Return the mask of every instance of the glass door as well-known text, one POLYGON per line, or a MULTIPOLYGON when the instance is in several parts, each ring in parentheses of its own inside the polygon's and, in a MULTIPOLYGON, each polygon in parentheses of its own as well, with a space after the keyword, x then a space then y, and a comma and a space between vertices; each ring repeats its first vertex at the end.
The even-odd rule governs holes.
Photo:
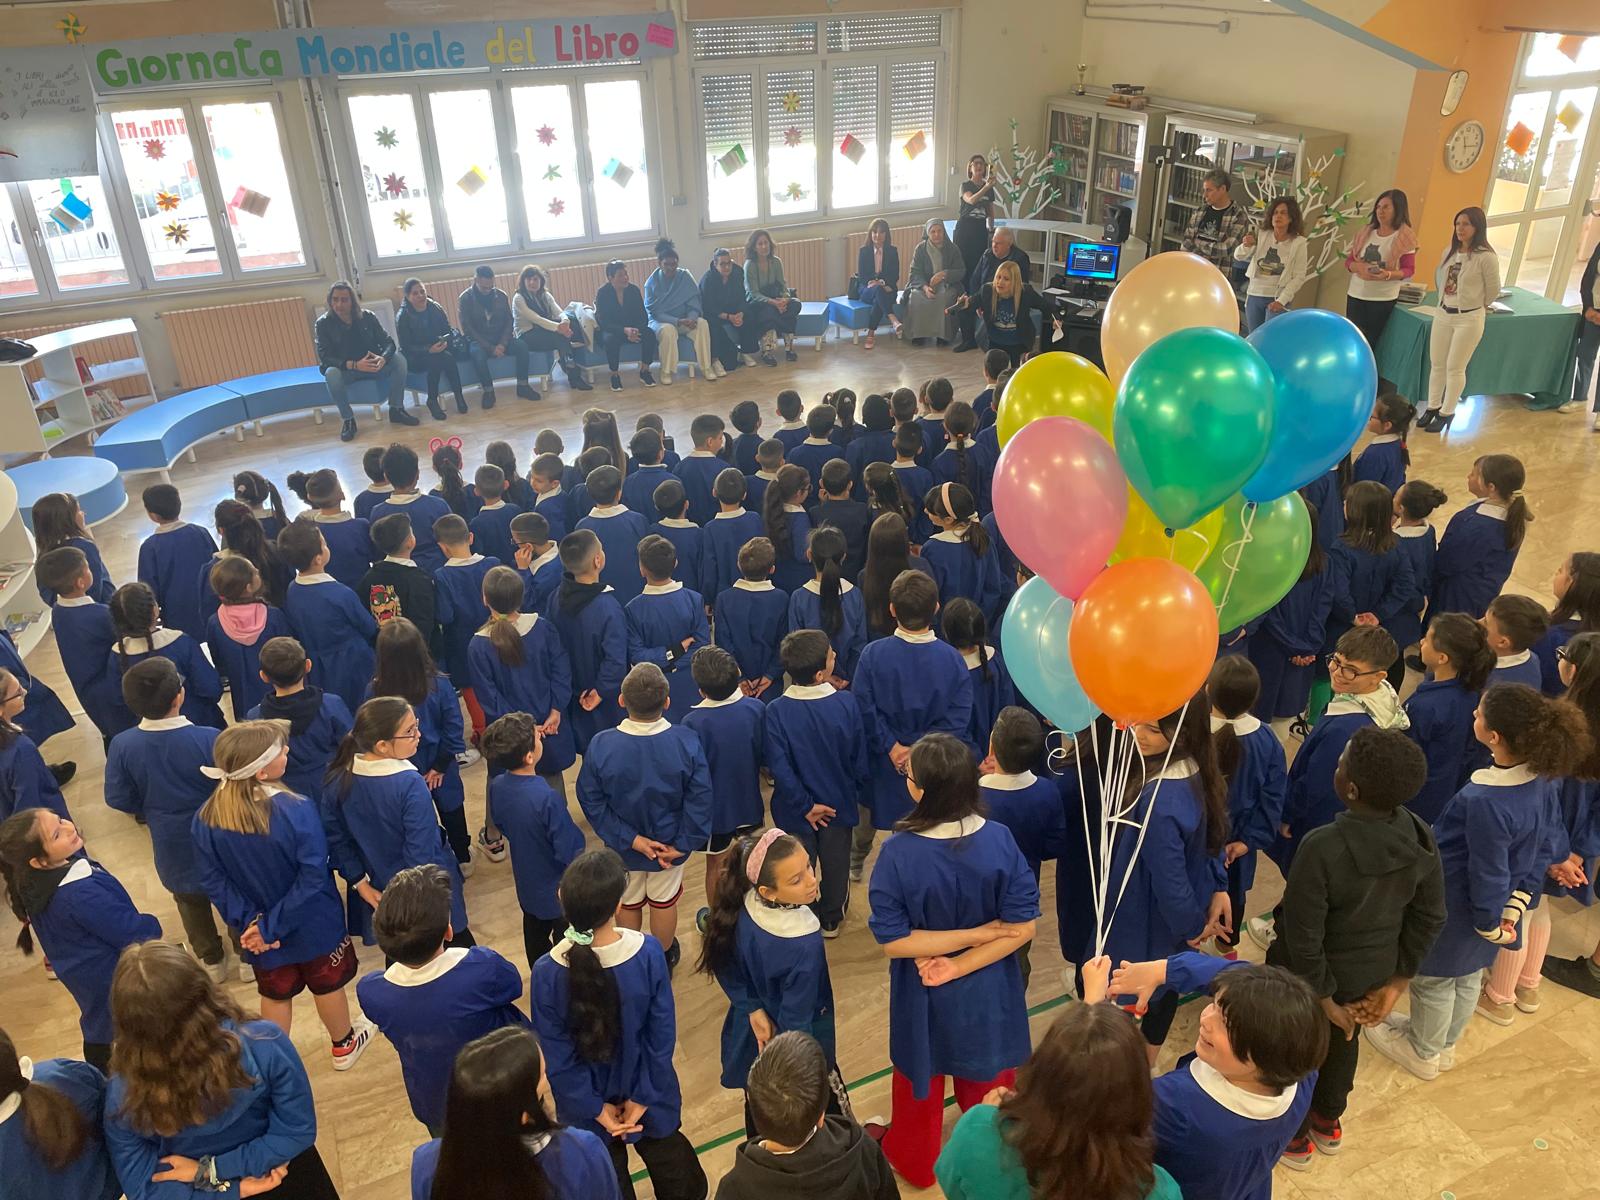
POLYGON ((1054 182, 1060 193, 1060 201, 1047 207, 1046 216, 1049 220, 1077 223, 1085 222, 1090 155, 1093 145, 1093 118, 1088 114, 1059 109, 1051 109, 1048 143, 1051 151, 1054 182))
POLYGON ((1087 221, 1092 224, 1104 224, 1119 205, 1136 206, 1143 145, 1143 122, 1101 114, 1096 119, 1097 129, 1087 221))
POLYGON ((1183 233, 1193 213, 1203 204, 1202 183, 1204 175, 1226 159, 1225 141, 1211 131, 1181 126, 1169 126, 1173 154, 1167 170, 1157 252, 1180 249, 1183 233))

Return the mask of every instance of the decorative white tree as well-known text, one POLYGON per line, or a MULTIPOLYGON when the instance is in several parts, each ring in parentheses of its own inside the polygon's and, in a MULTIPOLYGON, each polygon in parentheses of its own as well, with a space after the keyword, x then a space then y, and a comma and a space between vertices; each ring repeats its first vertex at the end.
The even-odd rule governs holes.
MULTIPOLYGON (((1353 185, 1336 194, 1327 187, 1322 177, 1335 160, 1344 156, 1341 148, 1310 164, 1306 176, 1294 185, 1293 195, 1300 207, 1309 248, 1310 275, 1318 276, 1346 257, 1355 229, 1368 214, 1375 199, 1355 199, 1356 193, 1365 187, 1365 182, 1353 185)), ((1242 180, 1245 191, 1257 213, 1263 213, 1273 199, 1286 193, 1277 176, 1267 172, 1245 172, 1242 180)))
POLYGON ((1011 143, 1008 153, 1003 155, 999 147, 992 147, 989 157, 996 182, 994 193, 997 214, 1011 219, 1034 219, 1062 196, 1053 180, 1065 171, 1058 169, 1057 156, 1050 154, 1042 155, 1033 148, 1019 144, 1017 119, 1009 121, 1011 143))

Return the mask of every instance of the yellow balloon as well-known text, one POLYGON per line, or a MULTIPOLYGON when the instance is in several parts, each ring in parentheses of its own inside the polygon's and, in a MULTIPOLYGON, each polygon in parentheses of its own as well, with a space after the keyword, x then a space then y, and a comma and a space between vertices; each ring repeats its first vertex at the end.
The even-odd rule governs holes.
POLYGON ((998 441, 1002 448, 1018 430, 1035 419, 1048 416, 1067 416, 1082 420, 1111 441, 1115 389, 1104 373, 1090 361, 1076 354, 1062 352, 1039 355, 1022 364, 1009 380, 997 410, 998 441))
POLYGON ((1128 368, 1143 350, 1166 335, 1186 328, 1215 327, 1236 334, 1240 332, 1239 308, 1229 279, 1210 262, 1193 253, 1170 251, 1152 256, 1134 267, 1114 289, 1103 316, 1101 347, 1108 377, 1119 385, 1128 368))
POLYGON ((1128 512, 1122 535, 1108 561, 1111 565, 1130 558, 1158 558, 1173 561, 1190 571, 1196 571, 1216 547, 1224 522, 1224 512, 1220 507, 1185 529, 1176 530, 1170 538, 1161 520, 1130 486, 1128 512))

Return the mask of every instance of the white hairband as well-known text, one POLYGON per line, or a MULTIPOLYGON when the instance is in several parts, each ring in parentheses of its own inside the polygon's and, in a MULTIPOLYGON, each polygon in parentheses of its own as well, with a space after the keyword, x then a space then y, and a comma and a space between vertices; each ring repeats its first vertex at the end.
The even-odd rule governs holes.
POLYGON ((275 742, 254 761, 233 771, 225 771, 218 767, 207 765, 199 767, 201 773, 211 779, 236 781, 253 777, 262 769, 275 760, 284 746, 284 742, 280 740, 275 742))

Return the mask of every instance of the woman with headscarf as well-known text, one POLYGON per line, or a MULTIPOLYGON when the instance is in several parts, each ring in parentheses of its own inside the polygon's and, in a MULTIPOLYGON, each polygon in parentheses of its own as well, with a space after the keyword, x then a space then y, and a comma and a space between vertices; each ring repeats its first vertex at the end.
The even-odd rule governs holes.
POLYGON ((947 236, 942 218, 932 218, 926 224, 924 236, 912 258, 908 284, 907 315, 901 332, 903 337, 916 341, 933 337, 946 342, 955 340, 955 319, 947 312, 963 294, 966 266, 960 251, 947 236))

